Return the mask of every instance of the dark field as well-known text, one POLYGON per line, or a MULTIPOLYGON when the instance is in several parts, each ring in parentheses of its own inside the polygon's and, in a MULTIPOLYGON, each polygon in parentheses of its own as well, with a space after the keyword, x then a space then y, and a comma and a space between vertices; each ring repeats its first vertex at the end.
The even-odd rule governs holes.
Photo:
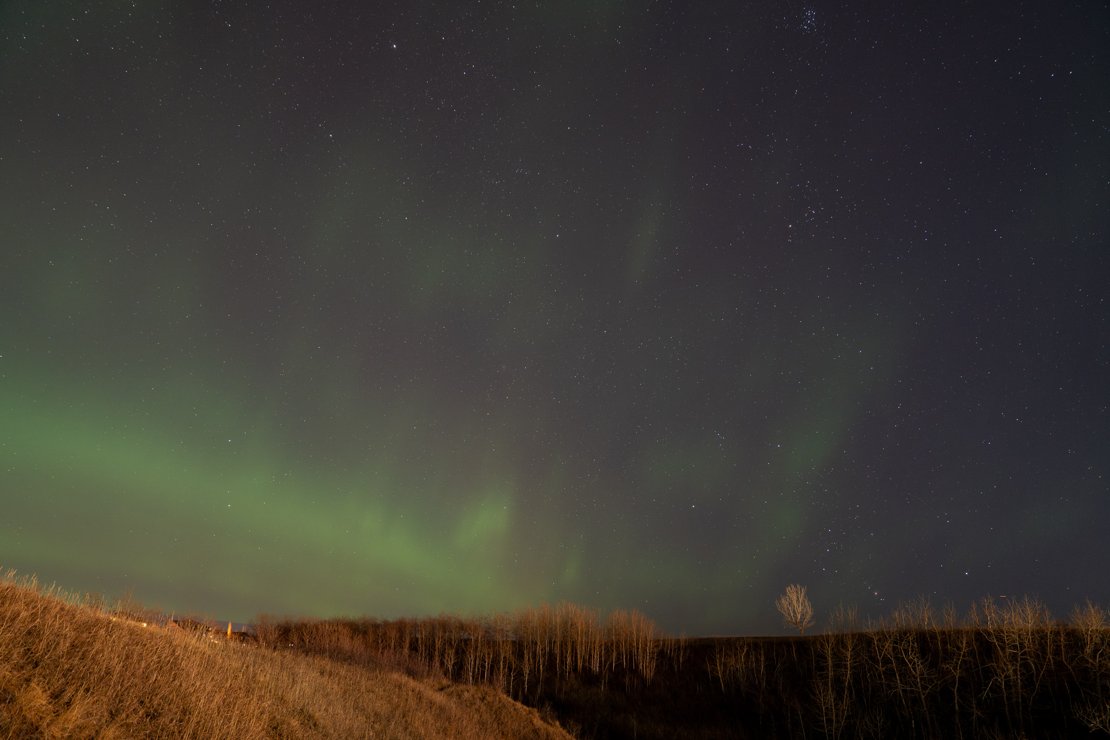
POLYGON ((939 615, 924 601, 900 608, 887 620, 861 628, 848 612, 838 614, 832 631, 804 637, 674 639, 661 637, 642 614, 617 612, 603 624, 592 611, 567 604, 484 620, 462 620, 451 617, 381 622, 370 620, 262 623, 257 632, 262 645, 277 649, 292 649, 366 665, 389 664, 417 676, 438 675, 457 682, 487 684, 555 719, 576 736, 585 738, 766 737, 904 738, 1037 738, 1106 737, 1110 732, 1110 633, 1105 610, 1089 604, 1075 610, 1068 622, 1057 622, 1035 600, 983 600, 961 619, 950 609, 939 615))

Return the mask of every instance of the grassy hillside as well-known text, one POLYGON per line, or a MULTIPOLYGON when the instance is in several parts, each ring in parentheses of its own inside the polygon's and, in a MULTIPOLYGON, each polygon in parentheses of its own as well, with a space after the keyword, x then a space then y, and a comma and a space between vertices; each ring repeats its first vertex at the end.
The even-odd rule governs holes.
POLYGON ((981 600, 962 619, 952 610, 936 613, 925 600, 901 606, 886 620, 860 625, 849 611, 833 615, 832 629, 803 637, 668 639, 642 614, 618 611, 605 617, 570 603, 484 618, 260 620, 250 639, 234 641, 203 631, 155 626, 138 606, 111 611, 48 591, 9 575, 0 578, 0 737, 398 737, 571 737, 542 718, 554 716, 578 738, 796 738, 1077 738, 1110 737, 1110 614, 1092 603, 1076 609, 1068 622, 1053 620, 1044 607, 1032 599, 981 600))
POLYGON ((0 578, 0 738, 56 737, 335 738, 384 737, 388 738, 481 737, 567 738, 568 734, 541 720, 540 716, 489 687, 455 685, 442 680, 418 680, 397 671, 365 664, 356 666, 298 652, 268 650, 255 645, 212 639, 204 633, 168 629, 116 616, 99 607, 38 586, 32 579, 18 579, 10 572, 0 578))

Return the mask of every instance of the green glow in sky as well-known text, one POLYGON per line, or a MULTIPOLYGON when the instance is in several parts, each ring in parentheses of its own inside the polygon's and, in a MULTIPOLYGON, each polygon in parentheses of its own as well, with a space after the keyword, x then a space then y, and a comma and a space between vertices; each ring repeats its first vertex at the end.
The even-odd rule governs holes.
POLYGON ((693 634, 780 629, 772 602, 785 583, 804 583, 820 606, 856 602, 863 613, 923 594, 964 604, 987 593, 1032 591, 1060 610, 1085 597, 1110 601, 1104 578, 1072 567, 1107 553, 1108 357, 1106 143, 1106 7, 1031 8, 1001 24, 991 9, 915 7, 888 24, 851 11, 808 14, 790 3, 398 3, 369 12, 344 4, 272 3, 262 15, 248 2, 55 4, 18 0, 0 5, 0 564, 74 590, 133 597, 163 609, 245 621, 261 612, 307 616, 498 612, 548 600, 644 611, 669 629, 693 634))

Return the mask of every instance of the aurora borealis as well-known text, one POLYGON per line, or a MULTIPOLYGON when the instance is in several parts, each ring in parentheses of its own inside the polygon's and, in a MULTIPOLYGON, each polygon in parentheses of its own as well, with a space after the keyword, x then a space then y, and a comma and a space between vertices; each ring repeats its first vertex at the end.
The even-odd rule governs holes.
POLYGON ((669 630, 693 635, 780 629, 772 601, 787 582, 807 583, 819 617, 841 601, 877 615, 918 594, 962 607, 986 593, 1038 595, 1060 616, 1087 597, 1107 605, 1110 509, 1110 14, 1105 3, 930 4, 912 8, 816 2, 243 2, 13 2, 0 3, 0 563, 65 587, 245 622, 259 612, 305 616, 485 613, 562 600, 643 611, 669 630))

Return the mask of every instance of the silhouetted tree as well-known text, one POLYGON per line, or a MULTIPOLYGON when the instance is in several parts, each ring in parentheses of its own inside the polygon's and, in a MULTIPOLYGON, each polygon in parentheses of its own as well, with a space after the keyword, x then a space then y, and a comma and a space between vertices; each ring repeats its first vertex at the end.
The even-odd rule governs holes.
POLYGON ((806 594, 806 587, 795 584, 787 585, 784 593, 778 597, 775 603, 777 609, 783 617, 786 624, 798 629, 800 634, 804 634, 806 628, 813 626, 814 622, 813 615, 813 608, 806 594))

